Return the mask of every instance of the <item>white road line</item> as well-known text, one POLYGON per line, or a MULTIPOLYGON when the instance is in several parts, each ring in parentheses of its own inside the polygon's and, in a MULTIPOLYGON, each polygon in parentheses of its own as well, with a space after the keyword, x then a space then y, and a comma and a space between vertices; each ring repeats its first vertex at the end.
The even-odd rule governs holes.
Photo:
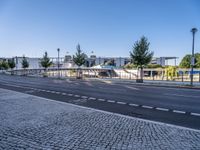
POLYGON ((153 107, 145 105, 142 105, 141 107, 149 109, 152 109, 153 107))
POLYGON ((98 101, 105 101, 105 99, 98 99, 98 101))
POLYGON ((132 106, 137 107, 140 105, 131 103, 128 105, 132 106))
POLYGON ((162 111, 169 111, 169 109, 163 108, 156 107, 158 108, 155 109, 162 111))
POLYGON ((69 96, 73 96, 73 94, 66 94, 69 96))
POLYGON ((74 97, 80 97, 80 95, 74 95, 74 97))
POLYGON ((81 96, 81 98, 87 99, 89 97, 85 96, 81 96))
POLYGON ((88 99, 92 100, 96 100, 96 98, 91 97, 88 99))
POLYGON ((113 100, 107 100, 107 102, 111 103, 115 103, 115 101, 113 100))
POLYGON ((173 110, 174 114, 175 113, 185 114, 187 112, 177 110, 173 110))
POLYGON ((60 94, 60 92, 55 92, 56 94, 60 94))
POLYGON ((66 95, 66 93, 62 93, 62 95, 66 95))
POLYGON ((49 91, 52 93, 57 93, 54 91, 49 91))
POLYGON ((120 102, 120 101, 116 103, 124 105, 127 103, 123 102, 120 102))
POLYGON ((52 91, 47 90, 46 92, 50 93, 52 91))
POLYGON ((200 114, 198 113, 191 113, 191 115, 196 116, 200 116, 200 114))

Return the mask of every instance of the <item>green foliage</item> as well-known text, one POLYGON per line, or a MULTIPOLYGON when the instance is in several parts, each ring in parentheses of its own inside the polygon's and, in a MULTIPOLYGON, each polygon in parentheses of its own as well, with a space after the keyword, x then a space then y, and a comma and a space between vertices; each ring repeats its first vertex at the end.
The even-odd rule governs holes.
POLYGON ((122 67, 125 69, 133 69, 137 68, 137 66, 131 63, 129 63, 127 64, 122 67))
POLYGON ((135 64, 137 67, 142 68, 146 65, 150 63, 152 59, 154 53, 149 50, 149 47, 150 43, 149 43, 147 38, 143 36, 139 41, 136 41, 133 47, 133 49, 131 53, 130 51, 130 56, 132 60, 133 64, 135 64))
POLYGON ((146 68, 163 68, 161 65, 157 64, 148 64, 148 65, 144 67, 146 68))
POLYGON ((76 54, 74 55, 73 56, 73 60, 76 65, 80 67, 81 66, 84 64, 85 64, 87 55, 81 51, 79 43, 76 48, 77 50, 76 54))
POLYGON ((21 64, 22 64, 22 68, 25 69, 29 67, 29 63, 26 58, 27 57, 23 56, 21 64))
MULTIPOLYGON (((192 56, 189 54, 187 54, 187 55, 182 58, 184 59, 182 59, 180 64, 179 65, 180 68, 190 68, 191 66, 191 60, 192 56)), ((200 68, 200 53, 196 53, 195 56, 195 63, 194 68, 200 68)))
POLYGON ((0 68, 3 70, 7 70, 9 67, 8 62, 4 59, 0 64, 0 68))
POLYGON ((13 67, 14 69, 16 65, 13 57, 12 59, 10 59, 8 60, 8 64, 9 68, 13 69, 13 67))
POLYGON ((190 68, 191 66, 191 55, 189 54, 185 56, 184 56, 179 65, 180 68, 190 68))
POLYGON ((195 68, 200 68, 200 53, 196 53, 195 56, 196 61, 195 66, 195 68))
POLYGON ((48 58, 48 54, 46 51, 45 54, 44 54, 42 59, 40 63, 41 63, 42 67, 44 67, 46 69, 52 65, 52 60, 51 62, 49 56, 48 58))
POLYGON ((171 81, 172 80, 173 80, 174 77, 178 77, 177 67, 173 66, 169 66, 165 68, 165 76, 169 77, 171 81))

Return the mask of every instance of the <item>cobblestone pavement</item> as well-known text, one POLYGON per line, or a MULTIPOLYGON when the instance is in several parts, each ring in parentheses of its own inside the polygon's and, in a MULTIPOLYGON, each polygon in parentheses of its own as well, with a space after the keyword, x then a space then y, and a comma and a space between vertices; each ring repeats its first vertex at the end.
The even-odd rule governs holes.
POLYGON ((117 149, 128 150, 126 149, 135 150, 150 149, 154 150, 159 149, 165 150, 169 149, 180 150, 184 149, 189 150, 200 149, 200 131, 194 130, 158 123, 143 120, 110 113, 99 111, 92 109, 75 106, 70 104, 53 101, 7 90, 0 89, 0 149, 35 149, 33 150, 42 149, 73 149, 96 150, 102 150, 106 149, 113 150, 117 149))

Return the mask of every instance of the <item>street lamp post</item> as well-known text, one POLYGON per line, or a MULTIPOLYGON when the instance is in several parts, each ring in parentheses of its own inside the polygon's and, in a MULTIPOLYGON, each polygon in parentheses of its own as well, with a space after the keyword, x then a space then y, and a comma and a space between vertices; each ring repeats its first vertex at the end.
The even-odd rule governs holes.
POLYGON ((190 82, 191 86, 193 86, 193 73, 195 60, 194 55, 194 44, 195 38, 195 34, 198 30, 196 28, 192 28, 191 30, 193 38, 192 45, 192 52, 191 65, 191 84, 190 82))
POLYGON ((58 69, 58 78, 60 78, 60 65, 59 58, 60 60, 59 56, 60 50, 59 48, 57 49, 58 55, 58 65, 57 63, 58 67, 57 65, 58 69))

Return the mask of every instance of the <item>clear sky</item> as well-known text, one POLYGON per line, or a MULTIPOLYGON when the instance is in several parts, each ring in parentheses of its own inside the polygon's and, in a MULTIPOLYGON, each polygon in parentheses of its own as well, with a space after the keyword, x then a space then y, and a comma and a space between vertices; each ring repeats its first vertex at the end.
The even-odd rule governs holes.
POLYGON ((41 57, 46 50, 50 56, 57 56, 56 48, 60 48, 63 56, 68 52, 71 54, 75 54, 76 46, 79 42, 82 49, 86 54, 90 55, 92 50, 98 56, 129 56, 133 43, 143 35, 147 37, 151 43, 150 48, 155 54, 155 56, 176 56, 181 58, 187 53, 191 53, 192 37, 190 30, 193 26, 199 29, 196 35, 196 40, 195 51, 200 52, 200 0, 0 0, 0 57, 22 56, 24 54, 29 57, 41 57))

